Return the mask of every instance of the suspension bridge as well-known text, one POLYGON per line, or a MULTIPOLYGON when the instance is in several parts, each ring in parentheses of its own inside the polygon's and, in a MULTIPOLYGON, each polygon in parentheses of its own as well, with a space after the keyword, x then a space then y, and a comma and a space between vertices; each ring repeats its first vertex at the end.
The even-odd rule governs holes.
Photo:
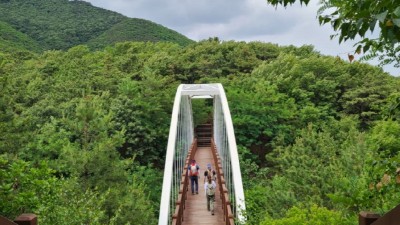
POLYGON ((225 92, 221 84, 181 84, 177 90, 174 102, 167 148, 159 216, 159 225, 176 225, 206 224, 217 225, 221 224, 232 225, 241 223, 245 221, 245 201, 235 137, 231 117, 225 92), (213 98, 213 123, 195 129, 193 121, 192 100, 196 98, 213 98), (217 189, 215 195, 215 215, 211 215, 207 208, 207 202, 203 184, 204 178, 202 174, 206 169, 209 162, 217 174, 217 189), (190 183, 187 171, 191 159, 195 159, 200 168, 199 193, 194 195, 190 194, 190 183))

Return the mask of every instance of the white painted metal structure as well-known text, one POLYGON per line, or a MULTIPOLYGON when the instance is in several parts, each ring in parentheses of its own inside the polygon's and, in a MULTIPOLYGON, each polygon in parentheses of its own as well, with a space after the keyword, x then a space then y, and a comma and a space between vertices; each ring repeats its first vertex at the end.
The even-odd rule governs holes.
POLYGON ((245 210, 245 202, 240 169, 239 160, 236 143, 232 121, 227 99, 225 93, 221 84, 218 84, 221 90, 220 94, 214 97, 214 109, 213 128, 214 130, 213 135, 222 164, 226 184, 231 202, 232 210, 238 220, 244 223, 245 219, 243 215, 245 210))
POLYGON ((194 132, 191 103, 191 98, 214 98, 214 138, 223 165, 223 169, 227 186, 232 203, 233 208, 232 210, 239 221, 244 221, 243 213, 245 209, 244 194, 235 137, 230 113, 225 93, 221 84, 181 84, 178 88, 176 94, 172 114, 167 150, 162 191, 160 207, 159 221, 158 225, 167 225, 171 223, 171 215, 175 209, 175 202, 178 194, 180 182, 184 166, 184 162, 187 156, 190 147, 194 138, 194 132))

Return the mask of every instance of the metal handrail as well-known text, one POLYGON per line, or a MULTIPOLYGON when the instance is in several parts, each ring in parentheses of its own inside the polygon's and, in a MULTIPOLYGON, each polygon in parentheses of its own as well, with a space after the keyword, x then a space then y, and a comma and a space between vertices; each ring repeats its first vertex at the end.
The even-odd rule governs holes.
POLYGON ((189 179, 188 173, 187 173, 189 162, 193 159, 195 154, 196 154, 197 148, 197 139, 195 139, 189 151, 188 156, 187 156, 185 165, 186 165, 183 170, 182 174, 181 184, 179 190, 179 195, 176 204, 175 212, 172 217, 172 225, 181 225, 184 220, 184 214, 183 212, 186 206, 187 194, 189 179))
POLYGON ((226 223, 226 225, 234 225, 234 216, 232 212, 231 205, 229 198, 228 191, 226 187, 225 179, 223 178, 224 174, 222 170, 221 160, 218 153, 217 148, 215 144, 213 137, 211 140, 211 149, 213 156, 215 165, 217 165, 217 180, 221 201, 222 199, 222 207, 224 215, 224 220, 226 223))
POLYGON ((222 166, 225 171, 225 180, 229 182, 230 188, 227 187, 228 191, 234 196, 234 203, 233 204, 235 217, 239 223, 244 223, 246 220, 245 215, 245 200, 240 169, 239 159, 237 149, 235 137, 232 120, 226 96, 223 88, 221 84, 217 84, 219 91, 219 95, 214 97, 214 131, 213 133, 215 141, 218 153, 222 156, 222 166), (217 117, 222 116, 218 114, 222 114, 223 120, 219 121, 217 117), (230 152, 224 152, 225 148, 230 152), (223 134, 222 138, 217 136, 223 134), (222 139, 224 140, 219 140, 218 138, 222 139))
POLYGON ((177 90, 175 97, 171 118, 170 131, 168 141, 164 172, 163 182, 160 205, 160 211, 158 225, 167 225, 171 223, 172 217, 172 209, 170 209, 176 205, 172 202, 174 198, 179 198, 179 193, 176 193, 174 185, 177 183, 177 179, 180 180, 182 175, 176 174, 174 172, 178 173, 180 172, 184 173, 183 168, 187 163, 182 161, 176 162, 176 156, 178 153, 180 158, 186 158, 191 144, 186 148, 187 142, 193 142, 193 122, 191 109, 191 105, 186 108, 182 108, 182 103, 190 104, 190 96, 183 96, 181 93, 184 85, 180 85, 177 90), (185 130, 181 130, 178 122, 183 119, 185 115, 190 117, 187 123, 187 127, 185 130), (177 145, 176 141, 186 137, 187 141, 181 146, 177 145), (183 154, 176 152, 176 148, 183 148, 183 154), (174 171, 174 166, 178 167, 174 171))

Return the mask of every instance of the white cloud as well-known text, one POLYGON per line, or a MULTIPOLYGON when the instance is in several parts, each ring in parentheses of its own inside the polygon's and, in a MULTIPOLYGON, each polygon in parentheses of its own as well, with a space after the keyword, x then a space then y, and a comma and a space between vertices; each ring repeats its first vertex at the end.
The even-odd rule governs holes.
MULTIPOLYGON (((217 37, 221 40, 252 41, 259 41, 275 43, 281 45, 293 45, 298 46, 305 45, 313 45, 317 51, 323 54, 338 56, 347 60, 347 54, 354 51, 353 45, 356 41, 350 42, 346 42, 339 45, 337 39, 331 40, 330 35, 335 34, 329 25, 320 26, 316 17, 318 7, 317 0, 311 0, 308 6, 296 4, 287 8, 281 7, 276 8, 270 5, 264 0, 153 0, 86 0, 96 6, 115 11, 132 18, 141 18, 149 20, 174 30, 196 41, 206 39, 210 37, 217 37)), ((399 74, 399 70, 389 66, 384 69, 392 74, 399 74)), ((375 61, 370 64, 377 64, 375 61)))

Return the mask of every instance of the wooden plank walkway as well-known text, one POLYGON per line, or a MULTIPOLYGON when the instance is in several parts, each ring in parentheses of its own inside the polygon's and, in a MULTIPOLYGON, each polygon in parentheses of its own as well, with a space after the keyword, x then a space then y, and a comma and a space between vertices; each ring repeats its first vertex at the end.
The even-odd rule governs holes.
POLYGON ((215 215, 211 215, 211 212, 207 210, 207 201, 204 189, 204 172, 207 168, 207 164, 211 163, 213 169, 216 169, 216 164, 215 166, 212 153, 210 147, 198 147, 194 158, 199 166, 200 168, 199 191, 199 195, 191 195, 190 182, 189 180, 189 186, 186 204, 186 207, 184 211, 184 219, 182 224, 187 225, 200 225, 204 224, 211 225, 224 225, 224 219, 222 207, 222 203, 219 192, 218 187, 215 195, 215 200, 214 209, 215 215))

